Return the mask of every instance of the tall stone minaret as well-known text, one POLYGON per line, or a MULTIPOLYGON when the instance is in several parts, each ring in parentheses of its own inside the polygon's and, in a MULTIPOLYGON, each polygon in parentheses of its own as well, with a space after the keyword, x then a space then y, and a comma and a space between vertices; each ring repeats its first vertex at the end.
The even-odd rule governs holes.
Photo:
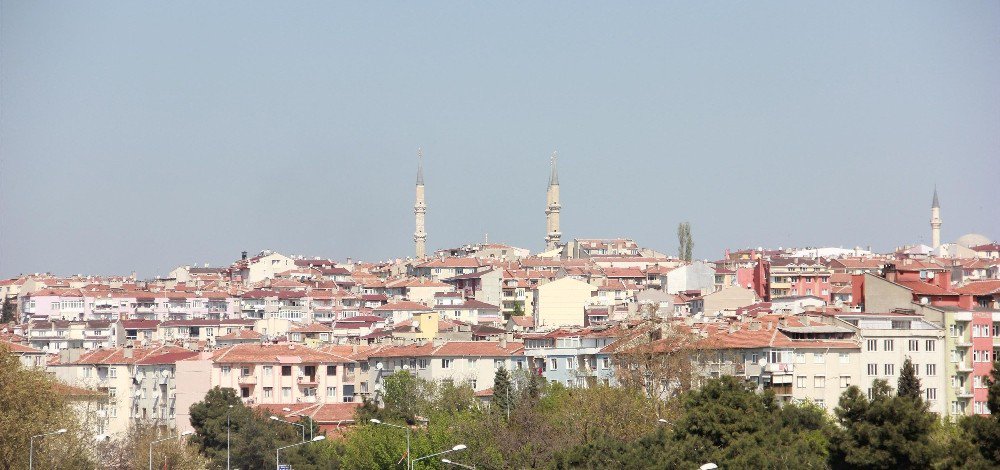
POLYGON ((931 232, 932 248, 938 248, 940 245, 940 231, 942 223, 940 216, 940 206, 937 192, 935 186, 931 209, 931 218, 930 222, 931 228, 931 232))
POLYGON ((415 255, 418 260, 426 256, 426 245, 425 218, 426 208, 424 182, 422 164, 422 149, 418 149, 418 165, 416 183, 416 196, 414 208, 415 220, 415 231, 414 235, 415 249, 415 255))
POLYGON ((547 224, 546 245, 546 252, 555 249, 560 245, 561 235, 559 222, 560 210, 561 206, 559 202, 559 184, 557 170, 557 153, 553 152, 550 163, 550 177, 547 192, 547 198, 546 219, 547 224))

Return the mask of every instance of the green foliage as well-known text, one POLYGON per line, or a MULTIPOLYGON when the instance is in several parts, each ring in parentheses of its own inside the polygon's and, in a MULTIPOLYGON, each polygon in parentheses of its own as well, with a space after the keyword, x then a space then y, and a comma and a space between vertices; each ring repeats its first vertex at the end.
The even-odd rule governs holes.
POLYGON ((516 391, 513 390, 513 384, 509 373, 504 366, 496 371, 494 379, 493 396, 491 409, 495 412, 508 416, 514 404, 514 400, 517 396, 516 391))
POLYGON ((678 257, 683 260, 690 262, 692 259, 693 247, 694 243, 692 237, 690 223, 688 222, 683 222, 678 225, 677 233, 679 246, 678 251, 678 257))
POLYGON ((843 395, 835 412, 840 425, 831 435, 831 465, 836 468, 927 468, 935 458, 930 437, 938 419, 936 415, 929 412, 927 403, 909 396, 893 395, 891 388, 884 380, 876 380, 873 384, 872 399, 866 398, 856 386, 850 387, 843 395))
POLYGON ((523 316, 525 313, 522 303, 523 302, 515 302, 513 312, 510 314, 513 316, 523 316))
POLYGON ((34 439, 34 467, 57 470, 97 468, 92 450, 93 437, 81 421, 85 416, 75 413, 68 400, 59 392, 58 383, 41 369, 28 369, 21 367, 18 357, 13 355, 4 347, 0 345, 0 469, 21 469, 28 468, 30 437, 66 428, 68 432, 34 439))
POLYGON ((227 413, 229 418, 231 459, 232 467, 246 470, 269 469, 273 467, 276 449, 281 446, 301 441, 301 429, 295 426, 274 422, 263 412, 246 407, 233 389, 216 387, 208 392, 203 400, 190 407, 190 421, 196 433, 191 439, 192 444, 196 444, 210 461, 211 468, 226 468, 227 432, 227 413))
POLYGON ((0 323, 16 322, 17 320, 16 315, 17 307, 16 303, 17 299, 16 297, 5 298, 2 304, 2 309, 0 309, 0 323))
POLYGON ((906 358, 902 367, 897 386, 897 395, 901 397, 908 397, 917 401, 921 401, 921 383, 916 374, 915 368, 910 358, 906 358))

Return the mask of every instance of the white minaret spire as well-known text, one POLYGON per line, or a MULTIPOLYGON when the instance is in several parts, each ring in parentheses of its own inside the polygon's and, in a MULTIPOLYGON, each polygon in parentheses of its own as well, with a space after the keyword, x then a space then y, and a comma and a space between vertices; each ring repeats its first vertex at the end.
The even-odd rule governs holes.
POLYGON ((940 245, 940 231, 942 223, 940 216, 940 206, 937 191, 935 185, 931 209, 931 221, 930 219, 931 230, 932 248, 938 248, 940 245))
POLYGON ((422 149, 418 148, 418 165, 416 183, 416 198, 414 207, 415 221, 415 230, 414 237, 416 258, 420 259, 426 257, 426 239, 427 235, 425 231, 425 217, 426 209, 424 183, 422 164, 422 149))
POLYGON ((559 219, 561 206, 559 202, 559 184, 557 170, 557 152, 553 152, 550 162, 550 177, 547 192, 547 196, 546 221, 547 225, 546 244, 546 252, 558 248, 561 238, 559 219))

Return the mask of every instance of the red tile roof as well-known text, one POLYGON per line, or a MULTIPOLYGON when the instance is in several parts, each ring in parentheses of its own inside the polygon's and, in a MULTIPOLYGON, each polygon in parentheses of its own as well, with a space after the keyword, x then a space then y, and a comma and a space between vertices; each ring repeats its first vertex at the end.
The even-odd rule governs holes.
POLYGON ((981 295, 989 295, 1000 294, 1000 280, 987 280, 981 281, 971 282, 961 287, 956 288, 955 292, 962 294, 981 295))

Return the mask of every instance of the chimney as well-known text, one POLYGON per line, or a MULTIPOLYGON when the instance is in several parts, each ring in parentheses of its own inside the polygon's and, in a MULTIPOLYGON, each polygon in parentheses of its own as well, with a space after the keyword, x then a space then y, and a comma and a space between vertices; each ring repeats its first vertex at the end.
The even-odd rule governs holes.
POLYGON ((506 336, 501 336, 499 343, 499 347, 502 349, 506 349, 507 347, 507 341, 506 336))
POLYGON ((940 271, 935 273, 934 280, 934 284, 941 288, 946 290, 950 290, 950 273, 947 271, 940 271))
POLYGON ((123 349, 123 356, 126 358, 130 359, 134 357, 134 349, 129 347, 127 347, 123 349))
POLYGON ((246 251, 242 251, 241 255, 241 259, 244 260, 245 260, 249 257, 247 256, 248 252, 246 251))

